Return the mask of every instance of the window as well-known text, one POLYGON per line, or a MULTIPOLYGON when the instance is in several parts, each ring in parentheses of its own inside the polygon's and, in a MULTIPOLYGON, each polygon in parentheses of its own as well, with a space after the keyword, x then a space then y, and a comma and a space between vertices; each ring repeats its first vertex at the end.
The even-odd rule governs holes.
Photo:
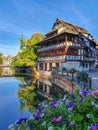
POLYGON ((39 81, 39 89, 41 89, 42 91, 43 87, 43 83, 39 81))
POLYGON ((70 59, 70 55, 69 54, 68 59, 70 59))
POLYGON ((39 70, 43 70, 43 63, 39 63, 39 70))
POLYGON ((76 59, 76 56, 74 56, 74 59, 76 59))
POLYGON ((44 91, 47 92, 47 86, 48 85, 44 84, 44 91))
POLYGON ((72 41, 72 37, 71 36, 67 36, 67 41, 72 41))
POLYGON ((52 63, 49 63, 49 71, 52 71, 52 63))
POLYGON ((86 64, 86 68, 88 68, 88 64, 86 64))
POLYGON ((47 70, 47 63, 45 63, 45 70, 47 70))
POLYGON ((85 68, 85 64, 84 63, 82 64, 83 68, 85 68))
POLYGON ((70 54, 74 55, 78 55, 78 50, 73 48, 69 48, 67 53, 70 54))
POLYGON ((59 68, 59 63, 56 63, 56 67, 59 68))

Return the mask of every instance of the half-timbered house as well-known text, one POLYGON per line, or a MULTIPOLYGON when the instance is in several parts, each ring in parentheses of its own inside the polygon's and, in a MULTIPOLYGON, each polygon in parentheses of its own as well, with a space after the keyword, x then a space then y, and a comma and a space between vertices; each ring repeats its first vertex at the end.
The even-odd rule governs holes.
POLYGON ((98 69, 98 44, 96 48, 96 53, 95 64, 97 71, 98 69))
POLYGON ((53 25, 52 30, 45 35, 45 39, 39 43, 38 44, 38 45, 40 49, 38 49, 38 57, 37 61, 38 65, 38 69, 40 72, 47 73, 51 73, 53 67, 57 67, 59 71, 62 71, 62 68, 67 68, 69 69, 74 68, 81 71, 82 70, 86 71, 95 69, 94 68, 95 60, 95 49, 96 45, 95 41, 91 35, 83 28, 69 23, 57 18, 55 23, 53 25))

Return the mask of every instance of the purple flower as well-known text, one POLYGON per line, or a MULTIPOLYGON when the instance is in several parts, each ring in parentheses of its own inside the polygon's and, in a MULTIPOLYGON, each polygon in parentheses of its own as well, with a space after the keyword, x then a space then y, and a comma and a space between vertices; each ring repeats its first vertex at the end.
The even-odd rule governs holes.
POLYGON ((98 130, 98 124, 93 125, 91 126, 90 130, 98 130))
POLYGON ((22 122, 26 122, 27 118, 22 118, 16 122, 17 125, 18 123, 18 125, 22 123, 22 122))
POLYGON ((62 118, 62 116, 58 116, 60 117, 56 118, 56 122, 61 122, 62 118))
POLYGON ((55 108, 58 103, 58 100, 55 101, 50 104, 51 106, 51 108, 55 108))
POLYGON ((75 123, 76 122, 70 122, 69 126, 70 125, 72 127, 74 127, 75 123))
POLYGON ((33 126, 32 122, 31 124, 28 125, 29 129, 31 130, 33 126))
POLYGON ((81 97, 80 102, 81 103, 84 101, 81 97))
POLYGON ((55 122, 56 118, 55 118, 51 120, 52 123, 55 122))
POLYGON ((72 109, 74 107, 74 103, 72 102, 70 102, 68 106, 67 104, 68 109, 72 109))
POLYGON ((54 122, 61 122, 62 118, 62 116, 57 117, 59 118, 55 118, 51 120, 52 124, 54 122))
POLYGON ((66 104, 66 100, 67 99, 63 100, 64 104, 66 104))
POLYGON ((83 94, 81 95, 86 96, 88 92, 88 89, 85 89, 81 91, 80 94, 83 94))
POLYGON ((22 122, 23 121, 20 120, 16 121, 16 124, 20 125, 22 122))
POLYGON ((39 120, 40 116, 40 111, 38 111, 35 116, 34 118, 35 120, 39 120))
POLYGON ((70 95, 70 98, 75 98, 74 94, 72 92, 70 95))
POLYGON ((42 109, 44 108, 40 107, 38 109, 39 112, 42 112, 42 109))

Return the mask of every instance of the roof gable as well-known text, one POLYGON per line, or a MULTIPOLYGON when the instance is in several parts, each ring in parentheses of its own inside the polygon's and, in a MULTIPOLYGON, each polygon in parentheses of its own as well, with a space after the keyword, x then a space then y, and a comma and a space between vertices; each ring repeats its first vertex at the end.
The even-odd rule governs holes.
POLYGON ((91 37, 93 36, 90 36, 86 29, 83 28, 79 26, 71 24, 61 19, 57 18, 54 24, 53 25, 52 30, 51 28, 51 32, 50 30, 46 35, 45 33, 46 39, 60 34, 65 33, 76 35, 80 35, 80 34, 84 36, 88 39, 92 41, 93 41, 95 40, 91 37))
POLYGON ((55 23, 54 24, 52 28, 52 30, 58 28, 62 26, 65 27, 65 32, 76 34, 81 33, 87 33, 87 31, 83 28, 69 23, 62 20, 58 18, 57 18, 55 23))
POLYGON ((56 29, 62 26, 64 26, 64 22, 63 24, 61 20, 57 18, 56 21, 53 26, 52 29, 56 29))

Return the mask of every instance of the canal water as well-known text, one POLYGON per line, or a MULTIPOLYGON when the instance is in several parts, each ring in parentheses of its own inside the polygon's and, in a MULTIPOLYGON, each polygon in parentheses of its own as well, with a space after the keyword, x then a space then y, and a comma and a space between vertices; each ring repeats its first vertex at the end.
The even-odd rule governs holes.
POLYGON ((21 118, 29 117, 31 114, 33 108, 37 107, 38 103, 39 103, 45 100, 50 100, 54 98, 58 98, 65 94, 64 93, 63 89, 62 89, 54 84, 52 84, 49 80, 41 79, 34 78, 30 76, 22 76, 20 77, 0 77, 0 130, 8 130, 8 126, 16 121, 21 118))
POLYGON ((8 130, 8 126, 16 121, 21 118, 28 118, 31 114, 32 110, 37 107, 40 102, 47 100, 51 100, 55 98, 63 97, 64 93, 65 94, 64 90, 55 84, 51 82, 50 81, 49 79, 45 79, 41 78, 37 79, 36 77, 32 78, 34 77, 28 75, 24 75, 20 77, 7 77, 8 75, 11 76, 12 74, 9 68, 1 68, 0 71, 1 76, 0 79, 0 130, 8 130))
POLYGON ((8 130, 8 125, 9 125, 18 119, 22 117, 27 117, 31 114, 30 113, 27 109, 24 113, 19 112, 19 108, 20 104, 19 100, 17 96, 17 93, 19 88, 20 80, 19 82, 16 78, 12 77, 7 77, 3 78, 0 78, 0 130, 8 130))

